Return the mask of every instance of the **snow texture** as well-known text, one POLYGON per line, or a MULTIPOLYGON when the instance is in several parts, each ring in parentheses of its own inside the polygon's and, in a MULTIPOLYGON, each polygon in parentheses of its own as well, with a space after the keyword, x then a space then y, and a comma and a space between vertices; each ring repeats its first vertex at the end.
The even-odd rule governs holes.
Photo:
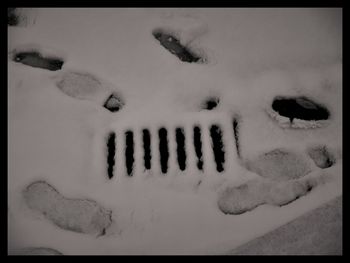
POLYGON ((316 146, 318 147, 313 147, 309 149, 308 148, 308 153, 318 167, 323 169, 328 168, 335 164, 335 159, 332 153, 328 150, 326 146, 316 146))
POLYGON ((67 95, 77 99, 93 99, 97 93, 101 92, 104 88, 99 80, 94 76, 87 73, 69 72, 65 72, 57 83, 57 87, 63 92, 67 95))
POLYGON ((279 182, 277 183, 273 181, 257 178, 236 187, 229 187, 220 194, 218 201, 219 210, 226 214, 241 214, 251 210, 260 205, 265 204, 280 206, 286 205, 300 197, 305 195, 319 184, 324 182, 322 177, 318 178, 312 178, 312 177, 305 180, 293 180, 286 182, 279 182))
POLYGON ((302 156, 284 149, 276 149, 269 152, 260 155, 252 160, 247 160, 246 165, 247 169, 252 171, 258 174, 263 177, 278 181, 283 181, 297 179, 302 177, 309 173, 311 169, 309 164, 302 156))
POLYGON ((102 235, 105 233, 105 229, 111 225, 111 211, 106 210, 95 202, 90 200, 68 199, 63 196, 54 188, 45 182, 34 182, 27 187, 24 192, 24 198, 27 204, 31 209, 41 213, 49 220, 61 228, 66 230, 95 235, 102 235))
POLYGON ((316 209, 313 210, 285 225, 263 236, 249 242, 229 252, 229 254, 234 255, 343 255, 342 234, 342 198, 338 197, 316 209))

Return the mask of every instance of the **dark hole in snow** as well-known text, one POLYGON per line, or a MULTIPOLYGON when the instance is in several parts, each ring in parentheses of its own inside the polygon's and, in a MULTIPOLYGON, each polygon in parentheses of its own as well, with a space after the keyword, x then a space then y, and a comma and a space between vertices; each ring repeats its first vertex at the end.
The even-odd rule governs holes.
POLYGON ((116 136, 114 132, 110 133, 108 138, 107 145, 108 150, 107 161, 108 166, 107 170, 109 179, 113 179, 112 178, 114 174, 115 157, 116 149, 116 136))
POLYGON ((330 167, 334 165, 336 161, 335 160, 334 156, 330 153, 326 146, 318 146, 320 147, 315 147, 308 150, 308 155, 309 153, 310 158, 312 158, 315 164, 320 168, 325 169, 330 167))
POLYGON ((180 41, 170 34, 169 33, 158 31, 160 30, 156 30, 154 31, 153 32, 153 36, 158 40, 159 40, 160 44, 170 52, 175 55, 182 61, 191 63, 192 62, 198 62, 202 59, 200 57, 194 54, 186 47, 182 45, 181 45, 180 41))
POLYGON ((235 140, 235 143, 238 157, 240 157, 240 152, 239 137, 239 133, 238 120, 239 119, 235 118, 233 120, 233 128, 235 140))
POLYGON ((124 102, 115 94, 111 94, 106 101, 103 106, 107 109, 112 112, 116 112, 120 110, 124 105, 124 102))
POLYGON ((218 125, 212 125, 210 129, 210 133, 212 140, 212 144, 216 166, 218 172, 222 172, 224 169, 223 165, 225 161, 225 157, 224 148, 222 140, 222 132, 218 125))
POLYGON ((126 147, 125 151, 126 163, 127 172, 129 176, 133 176, 132 175, 134 160, 134 144, 133 133, 132 131, 128 131, 125 133, 126 143, 126 147))
POLYGON ((144 156, 144 165, 147 170, 151 169, 151 137, 150 133, 148 129, 143 129, 143 138, 144 156))
POLYGON ((168 143, 167 134, 167 130, 164 128, 160 128, 158 132, 159 134, 159 141, 160 161, 162 173, 167 173, 169 154, 168 143))
POLYGON ((185 141, 185 137, 183 129, 179 128, 176 128, 176 134, 177 150, 177 154, 179 167, 182 171, 186 169, 186 160, 185 141))
POLYGON ((211 110, 217 107, 220 101, 220 99, 216 97, 211 97, 213 98, 208 98, 203 104, 202 108, 207 110, 211 110))
POLYGON ((60 59, 59 58, 55 58, 43 57, 39 52, 33 51, 29 51, 31 52, 20 52, 14 55, 13 61, 27 65, 33 67, 45 69, 52 71, 56 71, 61 69, 63 65, 64 62, 60 59))
POLYGON ((13 26, 14 26, 18 25, 19 21, 19 18, 17 14, 16 13, 16 8, 8 8, 8 25, 13 26))
POLYGON ((199 170, 203 170, 202 150, 201 132, 201 129, 197 126, 195 126, 193 132, 194 130, 194 135, 193 135, 195 150, 197 157, 197 166, 199 170))
POLYGON ((327 120, 329 117, 329 112, 326 108, 319 104, 305 97, 286 98, 278 97, 274 99, 272 105, 272 109, 279 113, 282 116, 289 118, 292 123, 294 118, 304 120, 327 120))

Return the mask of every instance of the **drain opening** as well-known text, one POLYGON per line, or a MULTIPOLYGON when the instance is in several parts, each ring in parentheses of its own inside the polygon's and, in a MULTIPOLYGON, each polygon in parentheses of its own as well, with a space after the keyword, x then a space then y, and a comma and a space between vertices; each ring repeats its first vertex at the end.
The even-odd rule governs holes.
POLYGON ((15 62, 16 62, 33 67, 45 69, 52 71, 56 71, 61 69, 63 65, 63 61, 57 58, 55 58, 43 57, 39 52, 33 51, 29 51, 31 52, 20 52, 14 55, 13 60, 15 62))
POLYGON ((305 97, 288 98, 278 97, 274 99, 272 105, 272 109, 279 113, 282 116, 289 118, 292 123, 294 118, 311 121, 312 120, 316 121, 319 120, 327 120, 329 117, 329 111, 324 107, 309 99, 305 97))
POLYGON ((179 167, 183 172, 186 168, 186 158, 185 143, 185 139, 184 130, 181 128, 176 128, 176 134, 177 150, 177 154, 179 167))
POLYGON ((168 168, 169 151, 168 147, 167 130, 164 128, 160 128, 158 134, 159 132, 159 143, 160 159, 161 169, 162 173, 166 173, 168 168))
POLYGON ((203 102, 202 107, 202 109, 211 110, 215 108, 219 105, 220 101, 220 98, 216 97, 212 97, 207 99, 203 102))
POLYGON ((150 133, 148 129, 143 129, 143 139, 144 157, 144 165, 145 169, 150 170, 151 168, 151 138, 150 133))
POLYGON ((210 129, 210 133, 212 140, 212 144, 214 155, 215 160, 216 164, 216 168, 218 172, 222 172, 224 169, 223 165, 225 161, 225 155, 223 147, 222 136, 222 132, 218 125, 212 125, 210 129))
POLYGON ((235 118, 233 120, 233 129, 235 140, 235 144, 237 152, 237 156, 240 157, 240 152, 239 137, 239 133, 238 120, 239 119, 235 118))
POLYGON ((193 139, 194 141, 195 150, 197 158, 197 166, 199 170, 203 170, 202 150, 201 132, 201 129, 197 126, 195 126, 193 131, 194 131, 193 139))
POLYGON ((133 132, 131 131, 127 131, 126 133, 125 131, 126 145, 125 154, 126 160, 126 164, 127 172, 129 176, 132 176, 134 160, 134 145, 133 132))
POLYGON ((107 158, 107 167, 108 178, 111 179, 113 178, 114 174, 115 157, 116 149, 116 136, 114 132, 113 132, 109 134, 107 142, 107 147, 108 151, 107 158))
POLYGON ((191 63, 192 62, 198 62, 202 59, 201 58, 194 54, 186 47, 181 44, 179 40, 170 34, 159 30, 155 30, 154 32, 153 30, 153 35, 160 43, 163 47, 176 56, 182 61, 191 63))
POLYGON ((116 112, 120 110, 124 105, 124 103, 122 99, 120 98, 115 94, 111 94, 107 99, 103 106, 107 109, 112 112, 116 112))

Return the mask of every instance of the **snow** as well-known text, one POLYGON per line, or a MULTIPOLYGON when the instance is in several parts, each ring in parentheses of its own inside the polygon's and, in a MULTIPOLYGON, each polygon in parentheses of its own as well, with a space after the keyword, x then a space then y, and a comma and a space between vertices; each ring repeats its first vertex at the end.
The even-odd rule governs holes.
POLYGON ((342 232, 342 197, 338 197, 316 209, 271 232, 244 245, 231 251, 229 254, 240 255, 324 255, 338 255, 342 254, 342 232))
POLYGON ((47 183, 42 181, 38 181, 33 183, 27 187, 23 193, 24 200, 30 209, 38 212, 38 214, 42 214, 56 225, 65 230, 91 234, 98 236, 102 234, 106 230, 104 229, 111 225, 111 211, 107 211, 102 207, 90 200, 76 200, 64 197, 57 190, 47 183))
POLYGON ((255 172, 263 177, 269 178, 276 181, 283 181, 290 180, 302 177, 311 172, 308 162, 304 160, 303 156, 292 152, 282 149, 276 149, 274 150, 263 154, 252 160, 248 160, 246 165, 247 169, 255 172))
POLYGON ((27 26, 8 27, 8 165, 9 249, 28 247, 47 247, 65 254, 215 254, 224 253, 248 241, 274 229, 342 194, 342 48, 341 9, 143 9, 41 8, 27 11, 27 17, 36 17, 27 26), (312 171, 309 175, 316 181, 325 180, 306 195, 287 205, 281 207, 265 204, 241 215, 224 215, 217 206, 219 194, 228 187, 241 185, 260 176, 244 168, 244 162, 267 152, 281 148, 292 152, 311 164, 312 171), (45 181, 67 198, 93 200, 112 212, 113 223, 104 236, 96 237, 64 230, 45 220, 29 209, 23 200, 22 190, 35 181, 45 181), (331 113, 331 117, 323 127, 300 129, 283 128, 267 113, 275 96, 300 96, 310 96, 325 105, 331 113), (159 151, 152 150, 152 169, 144 172, 141 139, 142 129, 150 128, 152 149, 158 148, 158 131, 160 127, 167 127, 170 146, 169 172, 166 176, 160 173, 159 151), (151 33, 158 28, 174 33, 181 43, 205 54, 206 64, 184 63, 160 45, 151 33), (62 71, 53 72, 12 62, 12 53, 32 50, 64 60, 62 71), (216 172, 208 126, 218 123, 223 131, 226 163, 224 173, 216 172), (312 145, 326 146, 336 161, 332 167, 323 170, 316 166, 306 153, 312 145), (187 166, 185 171, 180 171, 176 162, 175 128, 184 127, 186 136, 187 166), (133 131, 135 148, 134 177, 125 176, 125 134, 127 130, 133 131), (112 180, 107 178, 106 141, 110 131, 117 133, 115 174, 112 180), (191 136, 195 124, 202 128, 204 171, 197 171, 195 152, 191 136), (119 94, 125 104, 119 112, 110 112, 102 106, 111 93, 119 94), (241 156, 236 153, 232 122, 239 115, 239 140, 241 156), (211 111, 201 109, 201 104, 209 97, 220 97, 220 104, 211 111), (62 92, 59 84, 62 80, 67 84, 62 92))
POLYGON ((78 99, 82 99, 99 102, 98 98, 104 98, 108 96, 109 90, 106 84, 104 84, 93 75, 86 72, 82 72, 66 71, 61 76, 56 78, 59 79, 56 83, 57 87, 64 93, 69 96, 78 99))

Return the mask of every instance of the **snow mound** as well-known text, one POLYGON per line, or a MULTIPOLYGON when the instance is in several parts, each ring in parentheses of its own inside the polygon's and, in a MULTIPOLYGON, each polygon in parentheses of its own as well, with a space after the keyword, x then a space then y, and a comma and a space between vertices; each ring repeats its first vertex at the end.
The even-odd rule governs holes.
POLYGON ((262 204, 264 201, 262 197, 263 192, 261 191, 260 180, 252 180, 247 183, 233 188, 228 187, 221 195, 218 200, 218 204, 219 208, 223 213, 228 214, 241 214, 247 211, 249 211, 262 204))

